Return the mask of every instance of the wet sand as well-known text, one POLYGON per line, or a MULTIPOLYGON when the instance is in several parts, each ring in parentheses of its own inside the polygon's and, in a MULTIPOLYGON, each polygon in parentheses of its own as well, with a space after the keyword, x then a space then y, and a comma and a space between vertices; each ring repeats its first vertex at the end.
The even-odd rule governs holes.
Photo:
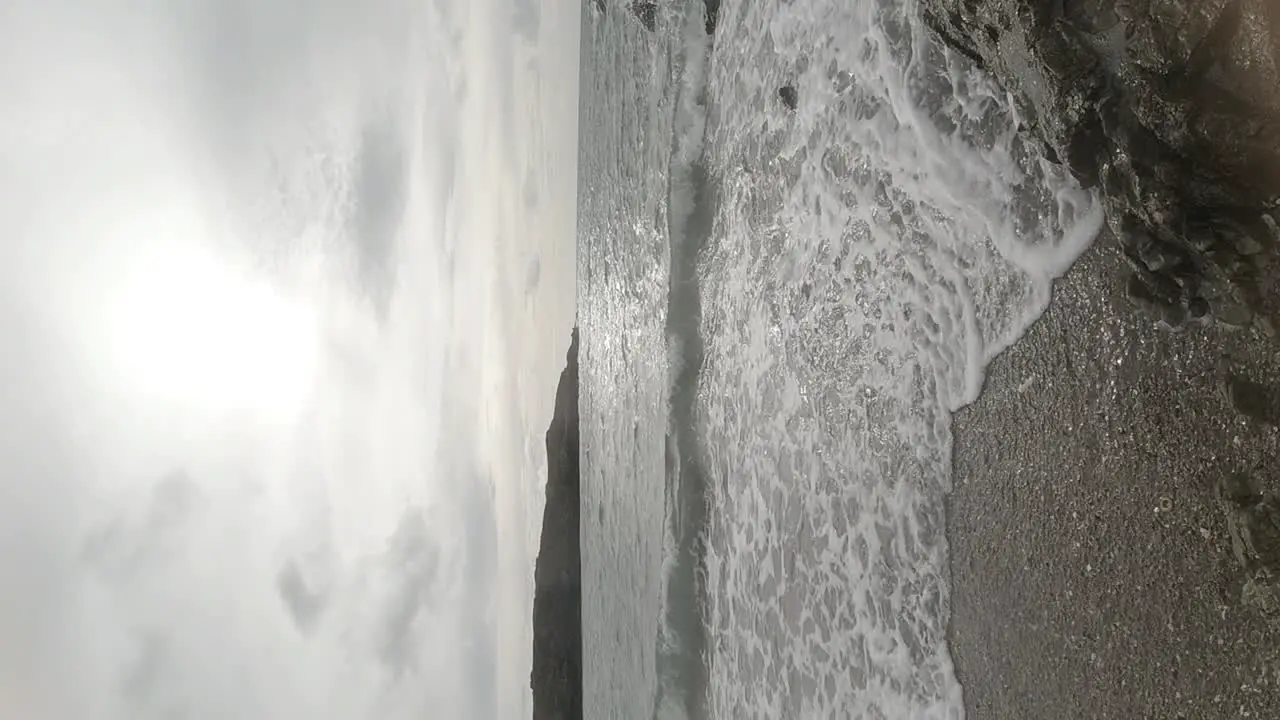
POLYGON ((1058 283, 1050 309, 1023 339, 991 363, 982 397, 954 417, 954 489, 947 502, 952 586, 951 647, 969 718, 1280 718, 1280 633, 1239 600, 1244 577, 1232 558, 1224 515, 1214 500, 1213 484, 1223 472, 1256 467, 1269 490, 1280 490, 1280 432, 1237 414, 1220 388, 1225 373, 1232 371, 1280 385, 1280 344, 1253 331, 1193 325, 1179 332, 1159 329, 1132 310, 1123 294, 1125 268, 1113 241, 1103 237, 1058 283))

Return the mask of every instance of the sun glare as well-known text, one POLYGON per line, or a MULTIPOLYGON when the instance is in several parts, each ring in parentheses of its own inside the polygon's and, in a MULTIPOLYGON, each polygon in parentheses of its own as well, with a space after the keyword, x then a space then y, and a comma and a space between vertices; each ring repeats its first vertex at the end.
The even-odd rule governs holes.
POLYGON ((133 390, 198 409, 216 412, 247 411, 265 415, 267 419, 281 419, 299 411, 311 386, 316 362, 317 330, 314 310, 307 302, 287 297, 264 279, 252 277, 212 254, 191 251, 156 252, 135 265, 123 289, 122 299, 111 322, 111 351, 133 390))

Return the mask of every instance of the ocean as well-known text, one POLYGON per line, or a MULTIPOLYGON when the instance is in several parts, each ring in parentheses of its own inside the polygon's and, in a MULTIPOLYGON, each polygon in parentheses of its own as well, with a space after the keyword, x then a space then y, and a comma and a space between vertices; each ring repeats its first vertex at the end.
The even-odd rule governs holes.
POLYGON ((618 0, 607 0, 605 10, 584 2, 581 59, 578 256, 581 389, 584 707, 589 718, 959 718, 963 696, 947 648, 949 605, 944 500, 950 486, 951 414, 980 393, 985 364, 1016 340, 1049 304, 1051 284, 1088 246, 1103 224, 1098 201, 1017 134, 1019 120, 1006 95, 965 61, 932 41, 912 0, 723 1, 714 35, 707 35, 702 0, 660 2, 652 33, 618 0), (778 99, 782 85, 797 91, 794 112, 778 99))

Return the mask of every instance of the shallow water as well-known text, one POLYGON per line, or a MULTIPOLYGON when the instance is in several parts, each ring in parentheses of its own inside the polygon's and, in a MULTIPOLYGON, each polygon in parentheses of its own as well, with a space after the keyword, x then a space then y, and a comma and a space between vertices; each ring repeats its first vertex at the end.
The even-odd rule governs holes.
POLYGON ((582 377, 585 701, 589 717, 960 717, 963 704, 945 643, 948 603, 942 499, 950 484, 950 415, 980 390, 983 366, 1043 312, 1051 283, 1087 245, 1102 222, 1094 201, 1014 135, 1015 121, 997 88, 930 42, 913 3, 857 1, 797 4, 725 2, 713 44, 702 29, 701 2, 663 6, 653 35, 619 7, 584 14, 580 161, 579 258, 582 377), (785 110, 776 93, 786 83, 798 90, 798 111, 785 110))

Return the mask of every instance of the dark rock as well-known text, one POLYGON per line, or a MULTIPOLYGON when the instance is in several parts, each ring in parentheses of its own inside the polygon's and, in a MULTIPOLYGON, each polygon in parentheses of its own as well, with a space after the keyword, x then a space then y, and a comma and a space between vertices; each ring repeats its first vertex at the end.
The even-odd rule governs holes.
POLYGON ((1247 257, 1260 254, 1267 248, 1258 237, 1249 233, 1239 233, 1234 236, 1233 248, 1240 256, 1247 257))
POLYGON ((1134 273, 1129 276, 1126 286, 1125 293, 1127 299, 1136 307, 1140 309, 1147 310, 1154 308, 1156 304, 1154 294, 1137 273, 1134 273))
POLYGON ((605 0, 591 0, 591 4, 595 12, 599 15, 603 15, 606 11, 606 7, 605 0))
POLYGON ((1179 305, 1166 305, 1161 307, 1159 321, 1167 327, 1175 329, 1180 328, 1186 323, 1187 317, 1187 313, 1186 309, 1179 305))
POLYGON ((1171 267, 1177 264, 1179 260, 1178 254, 1171 248, 1163 246, 1146 233, 1132 239, 1132 249, 1137 255, 1142 264, 1150 271, 1155 272, 1171 267))
POLYGON ((1275 496, 1260 492, 1250 478, 1240 473, 1230 473, 1222 478, 1218 487, 1220 502, 1225 506, 1228 516, 1228 526, 1236 559, 1243 568, 1251 572, 1262 571, 1270 575, 1280 574, 1280 503, 1275 496))
POLYGON ((578 389, 578 332, 575 327, 556 395, 554 415, 546 435, 547 465, 546 502, 544 509, 540 545, 535 568, 535 589, 533 615, 533 664, 531 676, 534 720, 580 720, 583 716, 582 683, 581 565, 578 389))
POLYGON ((1223 297, 1211 303, 1213 316, 1218 323, 1225 327, 1237 329, 1247 328, 1253 320, 1253 312, 1246 304, 1229 297, 1223 297))
POLYGON ((1191 319, 1199 321, 1205 319, 1209 314, 1210 310, 1210 306, 1207 300, 1202 297, 1195 297, 1190 300, 1188 304, 1188 313, 1191 319))
POLYGON ((1088 122, 1080 125, 1067 138, 1062 156, 1067 167, 1082 186, 1089 188, 1098 184, 1101 165, 1105 156, 1104 138, 1099 122, 1088 122))
MULTIPOLYGON (((1181 0, 1081 0, 1064 3, 1030 3, 1023 0, 921 0, 923 23, 944 43, 991 75, 1010 95, 1024 121, 1021 129, 1049 160, 1062 163, 1082 185, 1100 188, 1105 211, 1126 256, 1155 302, 1166 308, 1171 301, 1161 289, 1166 281, 1175 284, 1183 305, 1202 283, 1232 285, 1233 304, 1207 297, 1220 321, 1237 325, 1261 310, 1262 292, 1234 287, 1252 282, 1276 245, 1277 225, 1270 216, 1280 195, 1280 18, 1264 0, 1213 0, 1207 4, 1181 0)), ((1149 301, 1140 294, 1130 297, 1142 306, 1149 301)))
POLYGON ((838 94, 846 92, 853 87, 853 79, 851 74, 847 71, 840 70, 832 79, 832 86, 834 91, 838 94))
POLYGON ((651 32, 656 31, 657 15, 657 3, 650 0, 633 0, 629 4, 628 8, 633 15, 638 19, 645 28, 651 32))
POLYGON ((1225 379, 1223 389, 1227 400, 1236 411, 1252 421, 1268 425, 1280 425, 1280 388, 1237 375, 1230 375, 1225 379))
POLYGON ((798 91, 794 86, 786 85, 779 88, 778 93, 779 98, 782 103, 788 110, 795 111, 798 107, 798 91))
POLYGON ((721 0, 704 0, 705 22, 705 30, 708 35, 713 35, 717 26, 721 0))
POLYGON ((1212 248, 1218 241, 1218 237, 1211 229, 1201 226, 1189 226, 1184 234, 1185 241, 1198 252, 1206 252, 1212 248))

